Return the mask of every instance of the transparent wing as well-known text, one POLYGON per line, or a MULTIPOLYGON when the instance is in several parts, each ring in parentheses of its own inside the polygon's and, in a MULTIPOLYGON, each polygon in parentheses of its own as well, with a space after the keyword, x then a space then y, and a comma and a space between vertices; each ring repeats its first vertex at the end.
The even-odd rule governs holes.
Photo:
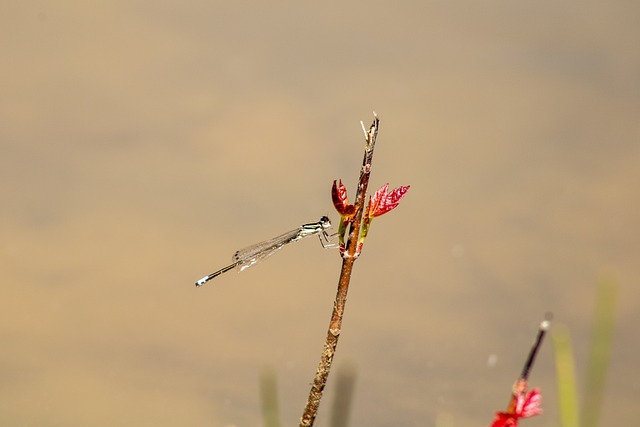
POLYGON ((300 239, 301 238, 300 229, 296 229, 273 238, 250 246, 239 250, 232 255, 232 262, 237 263, 237 267, 241 271, 252 266, 262 260, 270 256, 287 244, 300 239))

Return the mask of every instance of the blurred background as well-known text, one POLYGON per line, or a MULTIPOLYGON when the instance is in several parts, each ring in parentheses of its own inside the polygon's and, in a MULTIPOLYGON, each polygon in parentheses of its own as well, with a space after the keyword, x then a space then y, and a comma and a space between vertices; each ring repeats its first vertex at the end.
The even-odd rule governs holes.
MULTIPOLYGON (((341 265, 337 250, 323 250, 315 239, 304 240, 239 275, 232 272, 197 290, 192 282, 227 264, 235 250, 328 215, 338 224, 329 194, 333 179, 342 179, 353 199, 364 145, 360 119, 369 126, 374 109, 382 119, 369 187, 412 185, 398 209, 374 222, 353 276, 335 367, 353 366, 357 374, 351 425, 384 426, 488 426, 495 411, 504 409, 544 312, 569 329, 576 355, 578 381, 581 386, 591 337, 597 282, 607 280, 619 283, 615 337, 601 425, 622 425, 637 417, 640 305, 638 248, 640 195, 640 2, 514 1, 319 2, 133 1, 45 1, 3 2, 0 22, 0 344, 0 424, 10 426, 260 426, 259 375, 266 366, 277 373, 283 424, 297 425, 322 349, 341 265)), ((542 387, 544 414, 526 425, 550 426, 559 424, 552 344, 547 340, 531 376, 532 385, 542 387)), ((330 380, 316 425, 327 426, 334 379, 330 380)))

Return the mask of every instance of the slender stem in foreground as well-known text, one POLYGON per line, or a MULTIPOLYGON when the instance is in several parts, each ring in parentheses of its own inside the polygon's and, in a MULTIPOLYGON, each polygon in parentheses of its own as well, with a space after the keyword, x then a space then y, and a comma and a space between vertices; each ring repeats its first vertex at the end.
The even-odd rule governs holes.
POLYGON ((540 325, 536 338, 525 363, 521 374, 519 378, 520 379, 527 381, 529 374, 534 362, 542 343, 542 341, 548 330, 550 326, 550 322, 552 317, 551 314, 547 314, 544 321, 540 325))
POLYGON ((353 265, 357 257, 356 252, 358 245, 361 224, 365 203, 366 192, 368 186, 372 160, 380 120, 374 112, 374 120, 368 131, 365 130, 366 140, 364 157, 359 179, 355 204, 356 212, 354 220, 350 223, 349 236, 343 256, 343 262, 329 328, 319 364, 312 385, 304 412, 300 420, 300 427, 309 427, 314 424, 321 398, 328 378, 341 330, 341 327, 353 265))

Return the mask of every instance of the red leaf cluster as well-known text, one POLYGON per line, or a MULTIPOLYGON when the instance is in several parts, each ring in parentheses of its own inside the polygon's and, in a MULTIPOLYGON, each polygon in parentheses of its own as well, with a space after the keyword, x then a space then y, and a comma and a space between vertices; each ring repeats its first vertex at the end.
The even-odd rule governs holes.
POLYGON ((526 382, 523 388, 519 392, 514 392, 509 408, 506 412, 497 412, 494 420, 491 425, 491 427, 517 427, 518 425, 519 419, 531 417, 542 413, 541 404, 541 394, 538 389, 526 390, 526 382))

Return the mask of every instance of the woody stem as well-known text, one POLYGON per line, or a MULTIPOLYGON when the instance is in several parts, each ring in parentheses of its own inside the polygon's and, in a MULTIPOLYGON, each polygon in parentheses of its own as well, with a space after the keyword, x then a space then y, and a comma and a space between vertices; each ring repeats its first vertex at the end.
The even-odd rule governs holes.
POLYGON ((357 189, 355 205, 356 211, 354 219, 350 224, 348 238, 343 256, 342 266, 329 327, 320 360, 311 388, 303 414, 300 420, 300 427, 310 427, 314 423, 322 396, 330 371, 341 331, 341 327, 353 265, 357 257, 358 242, 366 195, 376 139, 380 120, 374 112, 374 120, 366 135, 365 151, 357 189))

